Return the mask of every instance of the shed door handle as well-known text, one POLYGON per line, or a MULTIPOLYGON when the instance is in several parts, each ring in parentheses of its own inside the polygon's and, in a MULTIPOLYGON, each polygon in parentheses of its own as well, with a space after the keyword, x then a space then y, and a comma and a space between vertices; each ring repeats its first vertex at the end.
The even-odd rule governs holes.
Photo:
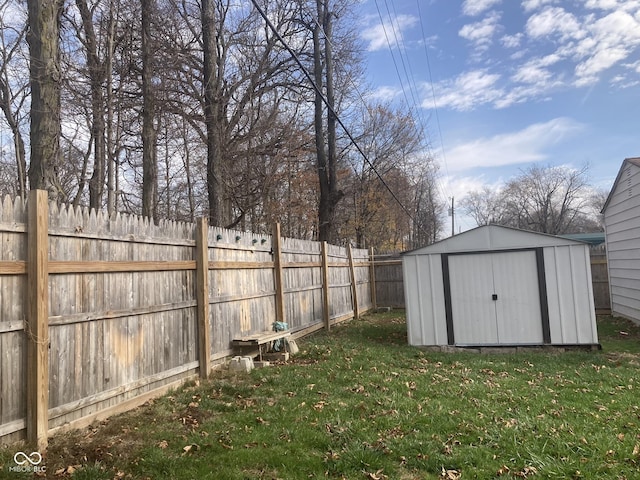
POLYGON ((496 294, 492 294, 492 299, 493 301, 497 301, 498 299, 498 295, 496 294))

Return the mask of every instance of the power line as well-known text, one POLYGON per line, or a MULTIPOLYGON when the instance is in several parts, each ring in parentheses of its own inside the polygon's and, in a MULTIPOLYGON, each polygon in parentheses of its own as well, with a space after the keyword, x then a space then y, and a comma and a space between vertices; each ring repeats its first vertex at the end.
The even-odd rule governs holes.
POLYGON ((313 78, 297 55, 278 31, 266 14, 262 8, 258 5, 257 0, 251 0, 253 5, 265 21, 269 28, 290 54, 325 105, 330 113, 336 120, 352 143, 381 182, 389 192, 393 198, 406 214, 411 221, 416 225, 416 222, 412 215, 389 186, 377 170, 355 139, 340 117, 329 102, 323 93, 321 87, 316 84, 313 78))

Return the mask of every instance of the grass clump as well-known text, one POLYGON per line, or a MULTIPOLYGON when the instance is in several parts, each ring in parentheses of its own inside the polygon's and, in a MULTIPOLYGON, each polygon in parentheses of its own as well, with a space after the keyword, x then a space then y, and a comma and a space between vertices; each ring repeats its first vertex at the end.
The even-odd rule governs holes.
MULTIPOLYGON (((127 414, 119 415, 90 428, 52 437, 47 455, 47 470, 52 477, 90 478, 255 479, 361 478, 366 479, 506 478, 627 479, 640 478, 640 398, 637 374, 640 363, 640 328, 609 316, 598 322, 603 351, 555 353, 536 351, 514 354, 432 353, 407 346, 403 312, 369 315, 299 341, 301 352, 289 362, 244 374, 216 371, 208 381, 192 383, 127 414)), ((0 451, 2 463, 11 456, 10 450, 0 451)))

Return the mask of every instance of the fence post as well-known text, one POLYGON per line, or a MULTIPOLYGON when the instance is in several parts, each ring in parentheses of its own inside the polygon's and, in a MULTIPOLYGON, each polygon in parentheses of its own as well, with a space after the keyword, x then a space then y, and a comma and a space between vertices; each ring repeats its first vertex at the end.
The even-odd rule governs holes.
POLYGON ((322 282, 323 304, 323 312, 325 328, 328 333, 330 330, 330 287, 329 280, 328 249, 327 242, 323 241, 321 244, 322 250, 322 282))
POLYGON ((27 276, 27 312, 26 327, 27 343, 27 413, 26 424, 28 441, 36 445, 40 451, 46 450, 48 442, 49 364, 48 292, 48 193, 43 190, 32 190, 29 195, 28 205, 27 276))
POLYGON ((206 218, 200 218, 197 223, 196 244, 196 292, 198 325, 199 363, 200 378, 207 378, 211 369, 210 317, 209 290, 209 267, 208 244, 208 222, 206 218))
POLYGON ((358 298, 356 278, 352 247, 350 243, 348 246, 348 256, 350 271, 350 276, 352 296, 353 306, 353 310, 354 318, 359 319, 359 311, 358 298))
POLYGON ((376 287, 376 283, 374 253, 373 247, 371 247, 369 256, 370 258, 369 271, 370 275, 370 283, 371 301, 373 309, 377 309, 376 287))
POLYGON ((273 227, 272 236, 272 243, 274 267, 274 278, 276 301, 276 321, 282 322, 286 322, 284 303, 283 273, 282 260, 282 253, 281 234, 280 223, 276 222, 273 227))

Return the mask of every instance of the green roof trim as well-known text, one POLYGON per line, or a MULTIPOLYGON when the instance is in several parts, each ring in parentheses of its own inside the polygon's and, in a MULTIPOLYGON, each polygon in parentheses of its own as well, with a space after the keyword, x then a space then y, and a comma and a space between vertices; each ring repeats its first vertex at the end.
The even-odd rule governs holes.
POLYGON ((597 245, 601 244, 605 242, 605 232, 593 232, 591 233, 584 233, 570 234, 558 235, 561 237, 573 240, 576 240, 591 244, 592 245, 597 245))

